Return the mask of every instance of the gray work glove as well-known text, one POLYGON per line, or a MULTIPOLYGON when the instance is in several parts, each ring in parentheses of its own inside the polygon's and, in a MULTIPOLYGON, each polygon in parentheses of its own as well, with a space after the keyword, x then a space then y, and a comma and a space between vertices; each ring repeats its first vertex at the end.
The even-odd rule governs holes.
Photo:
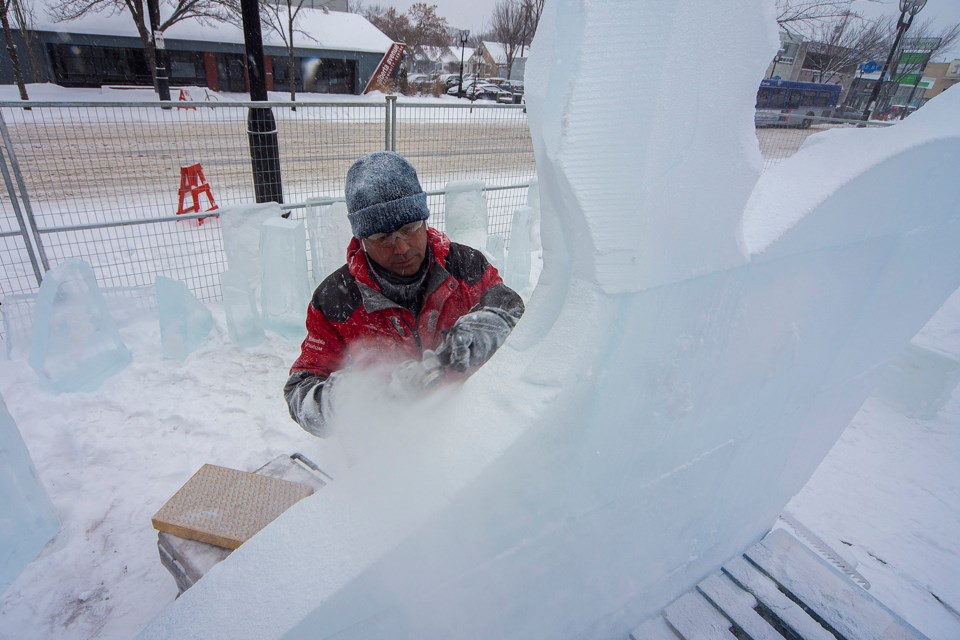
POLYGON ((463 372, 477 368, 486 362, 506 340, 516 323, 516 319, 507 312, 497 308, 485 307, 460 317, 448 331, 438 352, 440 359, 446 366, 455 371, 463 372))
POLYGON ((388 394, 394 398, 416 397, 436 384, 443 376, 442 365, 437 355, 432 351, 426 349, 421 360, 409 360, 401 363, 391 372, 391 379, 388 385, 388 394))

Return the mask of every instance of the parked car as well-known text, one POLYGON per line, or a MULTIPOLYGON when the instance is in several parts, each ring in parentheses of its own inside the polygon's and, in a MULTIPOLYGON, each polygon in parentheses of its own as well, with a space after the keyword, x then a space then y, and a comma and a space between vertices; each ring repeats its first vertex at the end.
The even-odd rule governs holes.
POLYGON ((490 84, 492 84, 505 89, 509 89, 510 85, 510 81, 508 79, 497 77, 492 78, 485 78, 480 81, 490 84))
POLYGON ((851 106, 838 106, 831 112, 830 117, 845 120, 860 120, 863 114, 863 109, 855 108, 851 106))

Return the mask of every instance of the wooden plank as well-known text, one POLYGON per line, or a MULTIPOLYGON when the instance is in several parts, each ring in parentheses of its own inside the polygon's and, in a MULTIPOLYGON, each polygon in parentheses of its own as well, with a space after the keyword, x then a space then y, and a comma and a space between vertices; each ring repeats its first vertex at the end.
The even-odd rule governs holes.
POLYGON ((771 533, 744 554, 768 575, 848 640, 915 640, 924 637, 864 591, 850 582, 787 532, 781 529, 771 533))
POLYGON ((723 569, 737 584, 748 591, 786 628, 805 640, 837 640, 834 636, 777 588, 776 584, 742 557, 738 557, 724 565, 723 569))
POLYGON ((636 628, 630 635, 630 640, 678 640, 679 637, 667 623, 660 614, 646 621, 636 628))
POLYGON ((665 608, 663 615, 671 627, 685 640, 736 640, 735 636, 730 632, 731 622, 697 591, 692 591, 683 595, 665 608))
POLYGON ((698 585, 700 592, 741 629, 750 636, 751 640, 783 640, 783 636, 779 633, 755 611, 756 599, 749 593, 741 589, 730 580, 727 576, 715 574, 707 578, 698 585))
POLYGON ((299 500, 313 493, 313 487, 252 473, 206 464, 151 518, 154 528, 174 535, 231 549, 237 548, 299 500))

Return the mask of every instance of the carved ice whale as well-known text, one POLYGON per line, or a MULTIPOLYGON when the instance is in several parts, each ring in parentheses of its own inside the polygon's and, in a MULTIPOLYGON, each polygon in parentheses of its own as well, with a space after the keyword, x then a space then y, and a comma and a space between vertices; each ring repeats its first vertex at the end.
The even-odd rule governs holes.
POLYGON ((775 52, 771 18, 761 0, 739 3, 736 15, 718 3, 561 0, 548 5, 534 45, 528 89, 543 209, 544 272, 526 316, 504 349, 455 396, 412 407, 379 407, 370 397, 346 419, 352 429, 370 429, 380 446, 335 483, 294 508, 231 556, 156 619, 141 637, 268 638, 617 638, 765 533, 786 501, 801 487, 868 394, 876 366, 894 356, 960 283, 960 225, 950 191, 960 162, 957 91, 949 91, 892 129, 826 136, 756 184, 759 161, 752 128, 752 98, 763 67, 775 52), (627 76, 610 59, 638 61, 627 76), (698 77, 696 85, 664 82, 670 78, 698 77), (910 194, 925 194, 922 208, 910 194), (719 73, 703 72, 704 59, 719 73))

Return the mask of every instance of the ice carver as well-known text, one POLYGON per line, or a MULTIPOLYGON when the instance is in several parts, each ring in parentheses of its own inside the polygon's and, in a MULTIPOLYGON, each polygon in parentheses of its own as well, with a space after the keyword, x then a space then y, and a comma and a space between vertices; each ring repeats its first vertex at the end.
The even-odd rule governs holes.
POLYGON ((520 297, 503 283, 497 271, 478 250, 456 243, 426 223, 430 212, 414 166, 394 152, 375 152, 359 158, 347 172, 345 195, 353 237, 347 249, 347 263, 325 279, 315 291, 306 313, 307 336, 283 390, 292 418, 310 433, 322 436, 333 409, 337 379, 349 365, 371 360, 392 366, 390 375, 384 377, 384 390, 396 395, 416 394, 444 380, 463 379, 485 363, 503 343, 525 310, 520 297))

